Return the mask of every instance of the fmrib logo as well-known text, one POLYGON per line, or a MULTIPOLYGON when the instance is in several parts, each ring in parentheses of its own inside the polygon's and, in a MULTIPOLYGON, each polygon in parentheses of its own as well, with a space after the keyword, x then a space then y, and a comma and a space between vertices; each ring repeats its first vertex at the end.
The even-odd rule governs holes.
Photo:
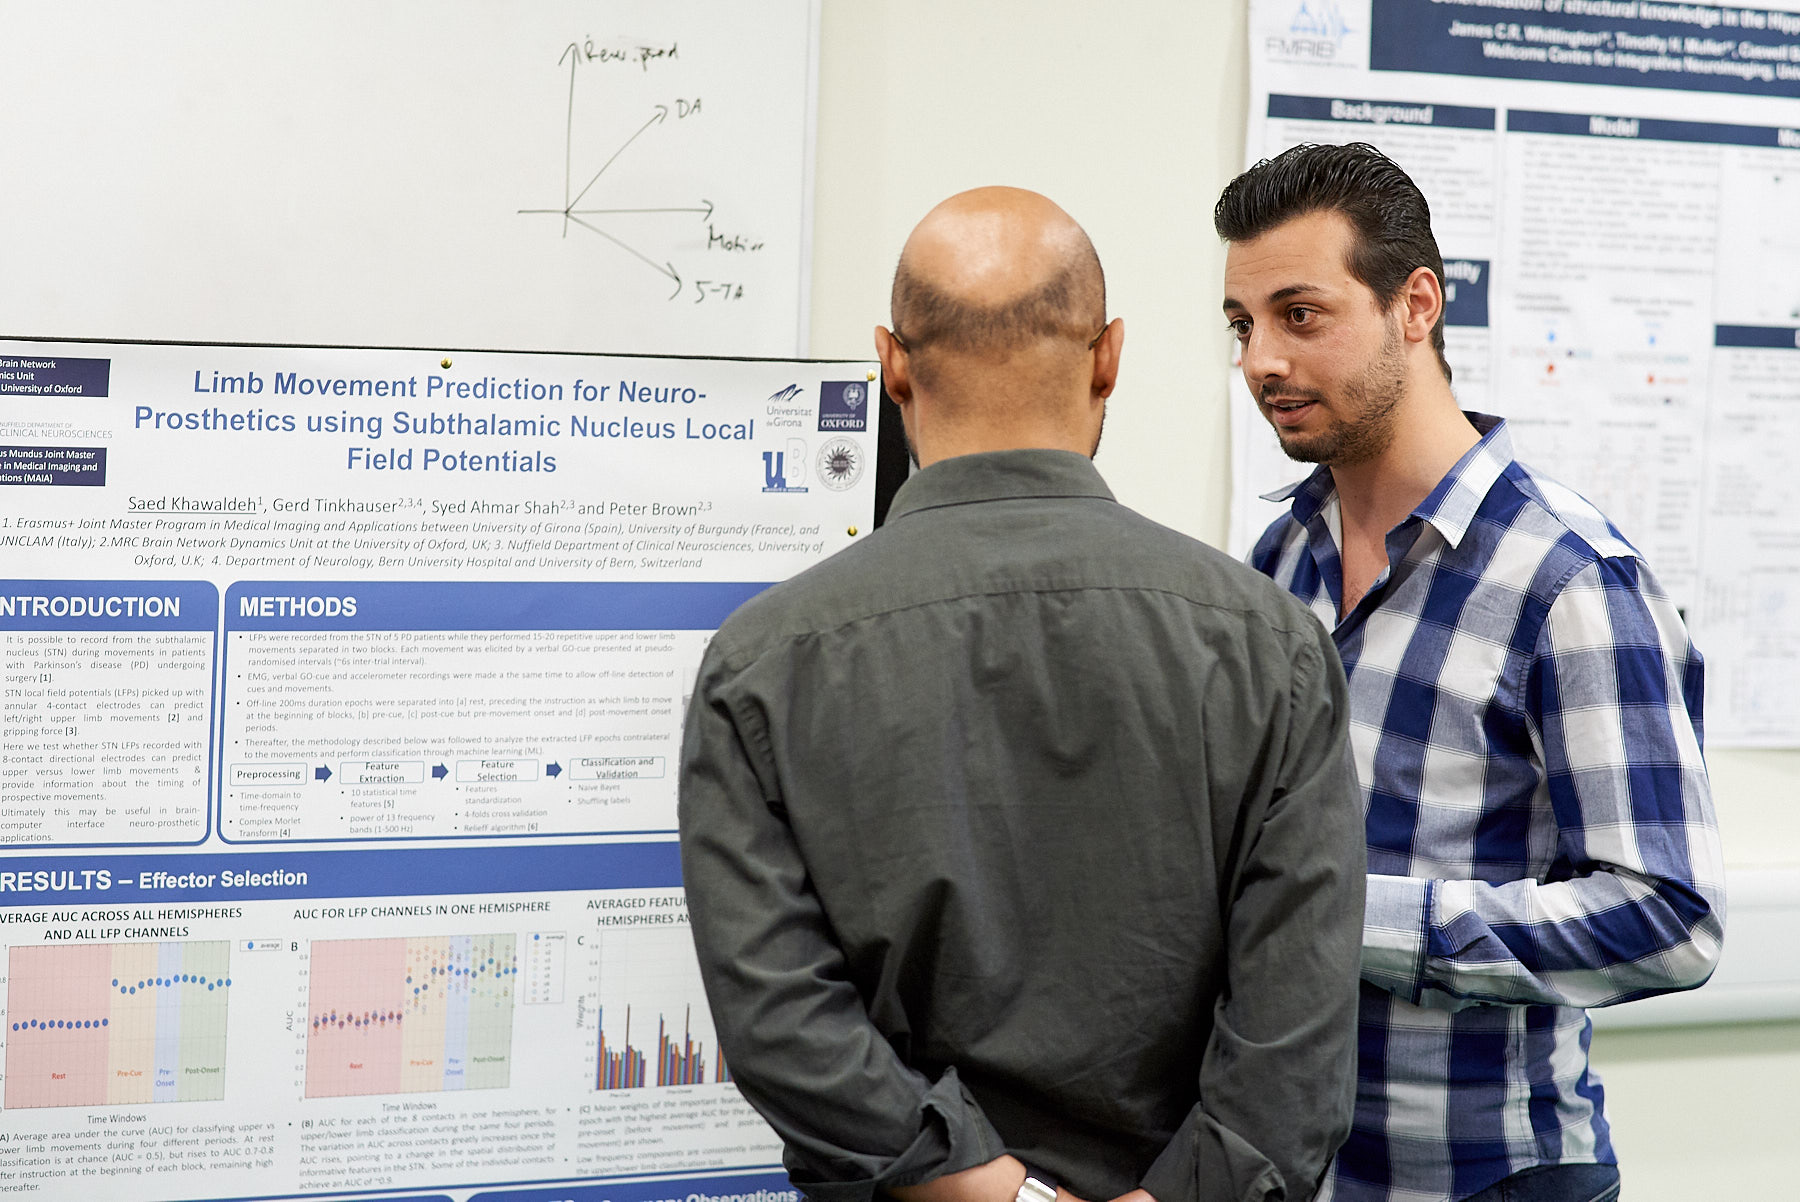
POLYGON ((1352 32, 1335 0, 1300 0, 1286 29, 1272 34, 1265 39, 1265 50, 1269 58, 1280 61, 1322 64, 1335 62, 1341 55, 1346 37, 1352 32))
POLYGON ((835 438, 828 441, 821 449, 816 465, 820 483, 833 491, 845 491, 855 486, 863 474, 865 463, 864 451, 856 441, 846 438, 835 438))
POLYGON ((808 491, 803 485, 805 477, 807 449, 803 440, 792 438, 787 440, 785 451, 762 451, 765 481, 763 493, 804 493, 808 491))
POLYGON ((848 431, 863 432, 868 428, 868 386, 861 381, 826 382, 821 383, 818 431, 844 432, 848 431))

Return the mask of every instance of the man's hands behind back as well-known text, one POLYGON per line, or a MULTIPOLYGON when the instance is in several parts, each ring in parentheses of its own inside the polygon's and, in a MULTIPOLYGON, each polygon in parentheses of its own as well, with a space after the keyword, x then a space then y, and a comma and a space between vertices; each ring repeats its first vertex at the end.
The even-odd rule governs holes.
MULTIPOLYGON (((891 1187, 886 1191, 898 1202, 1013 1202, 1026 1178, 1026 1166, 1012 1155, 1003 1155, 987 1163, 910 1186, 891 1187)), ((1157 1202, 1153 1195, 1140 1188, 1119 1196, 1110 1202, 1157 1202)), ((1059 1185, 1055 1202, 1088 1202, 1059 1185)))

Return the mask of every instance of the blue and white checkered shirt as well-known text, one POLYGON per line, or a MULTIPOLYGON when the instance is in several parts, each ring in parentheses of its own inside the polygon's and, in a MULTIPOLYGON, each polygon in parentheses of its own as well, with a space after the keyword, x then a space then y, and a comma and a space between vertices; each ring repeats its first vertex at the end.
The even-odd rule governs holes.
POLYGON ((1350 737, 1365 803, 1369 860, 1355 1124, 1318 1197, 1345 1202, 1432 1202, 1463 1198, 1518 1170, 1545 1163, 1614 1162, 1599 1080, 1587 1063, 1591 1026, 1584 1009, 1697 986, 1709 977, 1722 943, 1722 860, 1701 746, 1702 666, 1675 607, 1632 547, 1590 502, 1514 461, 1508 430, 1498 418, 1469 414, 1483 437, 1386 540, 1389 566, 1342 622, 1339 501, 1328 469, 1267 498, 1294 502, 1254 547, 1250 562, 1302 599, 1332 631, 1351 685, 1350 737))

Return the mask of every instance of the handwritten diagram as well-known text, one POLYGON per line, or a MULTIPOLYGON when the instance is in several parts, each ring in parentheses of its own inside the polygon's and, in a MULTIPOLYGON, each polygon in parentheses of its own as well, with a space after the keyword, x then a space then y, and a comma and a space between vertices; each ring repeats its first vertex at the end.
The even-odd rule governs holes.
MULTIPOLYGON (((632 147, 661 135, 671 120, 679 122, 698 117, 704 112, 704 97, 675 97, 653 104, 645 119, 589 172, 593 160, 577 148, 577 126, 593 106, 580 103, 583 68, 594 64, 631 63, 647 70, 652 62, 679 60, 679 45, 633 47, 628 50, 597 45, 591 38, 581 43, 569 42, 557 62, 568 69, 567 105, 565 115, 563 199, 561 206, 518 209, 520 216, 557 219, 561 237, 593 235, 672 282, 671 301, 682 295, 688 286, 668 251, 647 252, 644 247, 692 240, 692 231, 629 219, 649 217, 689 220, 693 214, 706 226, 706 250, 740 254, 760 252, 763 242, 743 234, 721 233, 713 226, 714 203, 706 198, 647 205, 607 205, 609 174, 624 159, 620 174, 630 174, 632 147)), ((694 304, 711 299, 740 299, 743 293, 742 284, 711 279, 693 280, 694 304)))

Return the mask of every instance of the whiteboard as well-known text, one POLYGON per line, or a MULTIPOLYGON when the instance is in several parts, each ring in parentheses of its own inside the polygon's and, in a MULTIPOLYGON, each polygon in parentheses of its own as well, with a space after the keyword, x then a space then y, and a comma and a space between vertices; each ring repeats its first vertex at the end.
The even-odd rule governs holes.
POLYGON ((146 339, 791 356, 806 350, 818 0, 502 4, 449 0, 363 4, 334 0, 245 5, 222 2, 37 4, 0 0, 0 153, 8 181, 0 197, 0 334, 146 339))

